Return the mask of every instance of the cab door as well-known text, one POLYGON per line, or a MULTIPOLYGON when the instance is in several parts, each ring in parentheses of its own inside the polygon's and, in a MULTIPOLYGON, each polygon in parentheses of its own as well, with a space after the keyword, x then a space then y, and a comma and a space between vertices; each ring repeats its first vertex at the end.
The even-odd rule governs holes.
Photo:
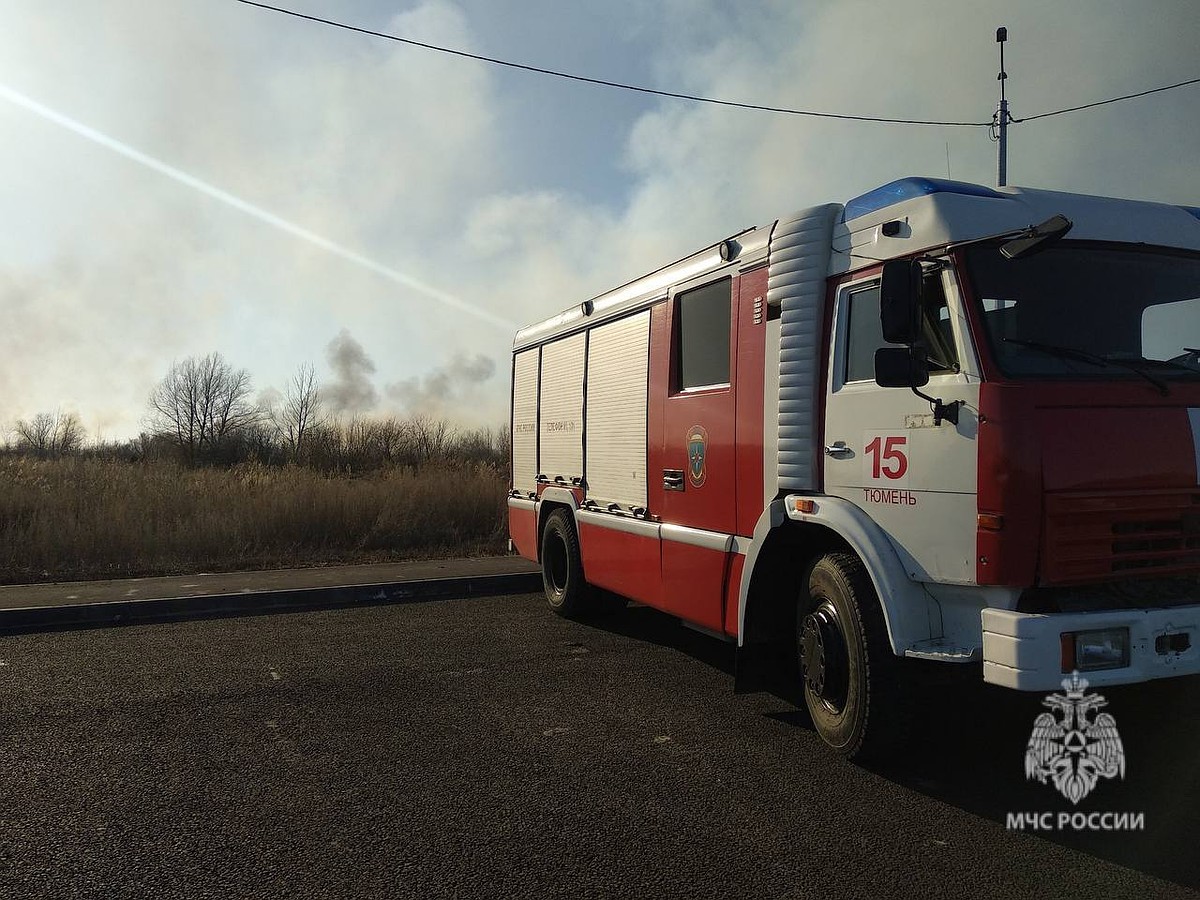
POLYGON ((723 600, 736 514, 735 451, 734 447, 736 375, 737 280, 729 276, 713 279, 691 284, 672 292, 670 307, 671 348, 660 443, 662 494, 661 518, 663 609, 717 632, 722 629, 723 600))
POLYGON ((926 273, 923 282, 923 328, 930 361, 930 380, 922 391, 947 403, 962 399, 958 425, 945 421, 935 425, 930 403, 905 388, 882 388, 874 382, 874 350, 888 345, 881 335, 879 277, 846 283, 837 290, 833 318, 832 348, 827 381, 824 445, 824 492, 845 498, 860 507, 886 531, 910 574, 918 580, 969 583, 975 582, 977 492, 978 371, 952 270, 947 265, 926 273))

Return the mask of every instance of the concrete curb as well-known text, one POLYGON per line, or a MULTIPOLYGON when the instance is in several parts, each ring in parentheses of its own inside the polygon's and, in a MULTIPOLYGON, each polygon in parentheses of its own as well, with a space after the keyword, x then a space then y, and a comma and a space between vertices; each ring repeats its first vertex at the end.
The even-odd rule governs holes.
POLYGON ((543 582, 539 572, 416 579, 411 581, 336 587, 321 587, 153 599, 134 599, 42 607, 23 607, 0 610, 0 633, 6 634, 105 627, 236 616, 263 615, 286 612, 323 610, 541 591, 543 582))

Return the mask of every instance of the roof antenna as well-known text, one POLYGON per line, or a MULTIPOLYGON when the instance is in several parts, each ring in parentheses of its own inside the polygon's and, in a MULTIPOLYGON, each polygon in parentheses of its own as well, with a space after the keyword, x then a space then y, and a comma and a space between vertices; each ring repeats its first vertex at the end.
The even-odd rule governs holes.
POLYGON ((1007 39, 1007 28, 999 27, 996 32, 996 41, 999 45, 1000 55, 1000 71, 997 79, 1000 83, 1000 100, 992 122, 992 139, 998 141, 998 186, 1002 187, 1007 185, 1007 126, 1011 120, 1006 94, 1006 86, 1007 74, 1004 68, 1004 44, 1007 39))

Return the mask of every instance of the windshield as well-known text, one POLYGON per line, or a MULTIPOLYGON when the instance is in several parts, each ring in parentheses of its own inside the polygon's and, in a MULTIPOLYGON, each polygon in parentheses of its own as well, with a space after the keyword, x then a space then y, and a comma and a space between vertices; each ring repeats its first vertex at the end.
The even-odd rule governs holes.
POLYGON ((1150 372, 1152 379, 1200 378, 1200 256, 1143 249, 1130 250, 1063 242, 1034 256, 1013 260, 1004 259, 997 246, 976 246, 967 251, 968 268, 975 290, 976 303, 995 358, 1006 376, 1132 377, 1150 372))

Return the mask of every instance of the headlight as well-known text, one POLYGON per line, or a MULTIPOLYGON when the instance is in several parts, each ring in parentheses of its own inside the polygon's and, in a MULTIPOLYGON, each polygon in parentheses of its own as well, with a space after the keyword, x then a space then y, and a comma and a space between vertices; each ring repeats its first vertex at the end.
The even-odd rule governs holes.
POLYGON ((1129 628, 1119 628, 1063 633, 1061 637, 1061 656, 1062 670, 1065 674, 1075 670, 1083 672, 1127 667, 1130 662, 1130 647, 1129 628))

